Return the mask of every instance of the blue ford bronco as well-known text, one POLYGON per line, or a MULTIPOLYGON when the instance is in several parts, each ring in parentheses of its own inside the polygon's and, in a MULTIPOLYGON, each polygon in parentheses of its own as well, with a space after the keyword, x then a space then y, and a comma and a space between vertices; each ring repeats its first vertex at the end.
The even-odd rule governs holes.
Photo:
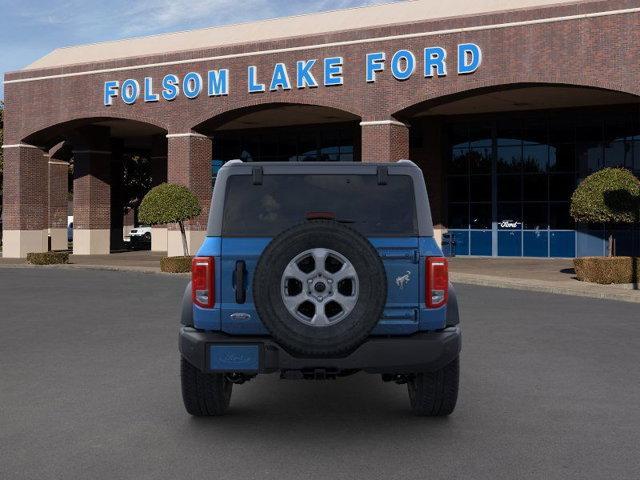
POLYGON ((214 189, 206 238, 193 260, 192 279, 184 294, 179 338, 182 392, 187 413, 198 416, 222 415, 229 406, 233 384, 242 384, 259 374, 278 372, 285 379, 323 379, 347 376, 362 371, 381 375, 383 380, 407 385, 412 412, 423 417, 451 415, 457 402, 461 336, 456 295, 448 279, 448 264, 435 240, 427 193, 421 170, 409 160, 385 164, 346 163, 245 163, 235 159, 220 169, 214 189))

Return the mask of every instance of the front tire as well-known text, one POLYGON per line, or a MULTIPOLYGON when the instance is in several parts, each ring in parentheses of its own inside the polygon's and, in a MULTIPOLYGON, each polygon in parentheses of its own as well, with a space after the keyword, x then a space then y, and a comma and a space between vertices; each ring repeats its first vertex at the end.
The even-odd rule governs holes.
POLYGON ((432 417, 449 415, 454 411, 457 401, 459 385, 459 356, 456 359, 444 367, 434 372, 426 372, 417 374, 407 383, 412 412, 418 416, 427 416, 432 417))
POLYGON ((219 416, 225 413, 230 403, 233 384, 226 379, 225 375, 216 373, 203 373, 191 364, 185 359, 181 357, 181 377, 182 395, 185 408, 188 413, 194 416, 219 416))

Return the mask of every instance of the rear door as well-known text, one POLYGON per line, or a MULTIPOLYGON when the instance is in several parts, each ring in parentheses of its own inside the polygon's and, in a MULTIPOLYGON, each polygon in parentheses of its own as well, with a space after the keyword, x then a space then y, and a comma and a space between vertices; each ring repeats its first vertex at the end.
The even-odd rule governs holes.
POLYGON ((412 178, 407 175, 389 175, 382 180, 375 174, 298 174, 265 174, 258 183, 249 175, 231 175, 227 181, 222 231, 220 275, 221 283, 221 326, 223 331, 234 334, 268 334, 258 317, 253 300, 252 283, 256 265, 261 254, 273 237, 285 230, 306 220, 310 213, 320 212, 333 215, 337 221, 347 224, 367 237, 381 255, 387 275, 388 291, 387 303, 381 322, 374 334, 412 334, 418 327, 419 292, 420 278, 417 225, 412 178))
POLYGON ((387 302, 380 322, 372 333, 382 335, 398 335, 415 333, 419 327, 419 319, 421 274, 418 238, 414 237, 397 238, 391 237, 368 238, 377 250, 384 264, 387 277, 387 302))

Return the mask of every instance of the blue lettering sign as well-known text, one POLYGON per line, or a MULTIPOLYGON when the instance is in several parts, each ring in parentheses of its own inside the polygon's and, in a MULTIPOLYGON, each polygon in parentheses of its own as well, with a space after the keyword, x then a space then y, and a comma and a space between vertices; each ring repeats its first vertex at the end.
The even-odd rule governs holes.
POLYGON ((315 88, 319 86, 311 70, 318 60, 314 59, 311 59, 313 60, 299 61, 296 64, 296 80, 297 88, 300 89, 308 87, 311 88, 315 88))
POLYGON ((159 101, 159 94, 153 92, 153 79, 150 77, 145 77, 144 82, 144 102, 155 102, 159 101))
POLYGON ((163 78, 162 85, 163 89, 161 94, 163 98, 168 101, 172 101, 177 97, 179 93, 179 89, 178 85, 179 81, 177 76, 173 74, 169 74, 163 78))
POLYGON ((225 96, 229 94, 229 69, 223 69, 221 70, 210 70, 208 73, 208 95, 213 97, 214 96, 225 96))
POLYGON ((257 82, 257 66, 248 66, 248 93, 256 93, 265 92, 265 85, 257 82))
POLYGON ((482 62, 482 53, 480 47, 473 43, 458 44, 458 74, 469 74, 475 72, 480 66, 482 62))
POLYGON ((140 86, 137 80, 133 79, 126 79, 122 84, 121 95, 123 102, 130 105, 135 103, 139 96, 140 92, 140 86))
POLYGON ((371 53, 366 55, 366 81, 369 83, 376 81, 376 73, 384 71, 385 67, 386 54, 383 52, 377 52, 375 53, 371 53))
POLYGON ((447 75, 446 62, 446 50, 441 47, 430 47, 424 49, 424 76, 428 78, 433 77, 434 69, 438 77, 447 75))
POLYGON ((391 67, 392 75, 398 80, 404 81, 410 78, 415 71, 416 61, 414 54, 408 50, 398 50, 393 56, 391 62, 391 67))
POLYGON ((183 79, 183 86, 182 86, 184 94, 187 98, 192 99, 197 98, 200 94, 202 90, 202 79, 201 75, 195 72, 188 72, 183 79))
MULTIPOLYGON (((182 77, 175 74, 167 74, 161 79, 149 76, 138 79, 114 80, 105 81, 103 85, 103 102, 105 106, 112 106, 116 98, 120 97, 125 104, 132 105, 142 98, 147 103, 175 100, 182 92, 187 99, 197 99, 205 90, 208 97, 229 96, 231 77, 230 69, 212 69, 205 72, 191 71, 182 77)), ((417 68, 422 69, 425 78, 447 77, 447 51, 441 46, 431 46, 423 49, 423 53, 417 57, 410 49, 400 49, 394 53, 379 51, 366 54, 364 67, 366 83, 375 83, 379 76, 384 76, 387 69, 387 55, 391 55, 388 68, 392 77, 399 81, 406 81, 414 75, 417 68)), ((317 74, 323 74, 322 84, 326 87, 344 85, 344 59, 341 55, 319 59, 296 60, 295 83, 296 89, 319 88, 319 83, 313 71, 317 64, 322 64, 322 72, 317 74)), ((247 67, 247 91, 252 94, 265 92, 290 91, 293 87, 286 63, 279 62, 274 64, 271 78, 268 84, 260 82, 258 67, 253 65, 247 67)), ((462 43, 457 46, 457 71, 459 75, 472 74, 480 68, 483 58, 481 48, 476 43, 462 43)))
POLYGON ((277 63, 274 68, 274 70, 270 86, 270 91, 275 91, 281 88, 284 90, 291 90, 291 85, 285 63, 277 63))
POLYGON ((342 75, 343 71, 343 57, 329 57, 324 60, 324 85, 328 86, 343 85, 343 79, 342 75))
POLYGON ((104 106, 111 106, 113 103, 113 98, 118 97, 118 93, 119 81, 108 81, 104 83, 104 106))

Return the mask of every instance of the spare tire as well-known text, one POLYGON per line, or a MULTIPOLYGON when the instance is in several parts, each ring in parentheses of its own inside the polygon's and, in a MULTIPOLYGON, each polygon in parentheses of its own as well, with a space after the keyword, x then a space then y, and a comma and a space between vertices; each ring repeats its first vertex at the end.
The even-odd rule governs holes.
POLYGON ((387 295, 386 275, 383 264, 376 250, 365 237, 348 226, 329 220, 314 220, 288 229, 273 239, 263 252, 256 267, 253 284, 253 293, 255 305, 260 318, 275 340, 290 352, 310 356, 337 356, 353 350, 365 340, 381 318, 387 295))

